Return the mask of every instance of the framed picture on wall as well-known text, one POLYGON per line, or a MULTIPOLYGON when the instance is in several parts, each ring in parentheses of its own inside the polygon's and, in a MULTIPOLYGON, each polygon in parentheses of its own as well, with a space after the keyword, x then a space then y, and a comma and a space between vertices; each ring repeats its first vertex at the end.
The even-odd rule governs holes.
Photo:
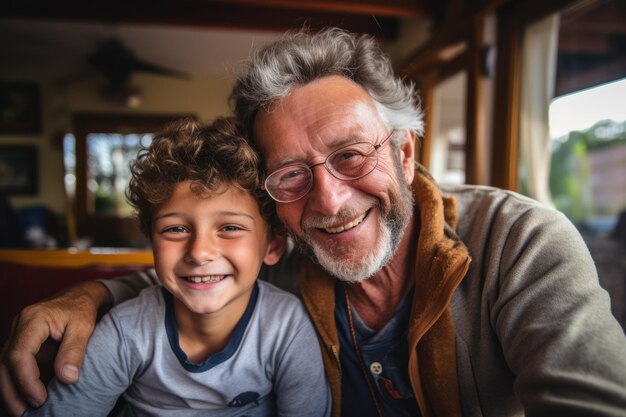
POLYGON ((22 83, 0 82, 0 134, 36 134, 41 132, 42 117, 41 106, 41 94, 39 86, 33 83, 22 83))
POLYGON ((9 195, 35 195, 38 191, 38 159, 37 148, 34 146, 26 146, 2 145, 0 148, 0 191, 9 195))

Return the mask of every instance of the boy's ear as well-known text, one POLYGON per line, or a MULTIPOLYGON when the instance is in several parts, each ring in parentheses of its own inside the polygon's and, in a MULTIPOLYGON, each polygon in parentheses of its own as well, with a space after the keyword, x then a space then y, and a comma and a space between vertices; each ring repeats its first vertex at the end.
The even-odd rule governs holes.
POLYGON ((286 249, 287 241, 286 235, 279 235, 271 237, 268 246, 263 262, 267 265, 273 265, 277 263, 280 259, 286 249))

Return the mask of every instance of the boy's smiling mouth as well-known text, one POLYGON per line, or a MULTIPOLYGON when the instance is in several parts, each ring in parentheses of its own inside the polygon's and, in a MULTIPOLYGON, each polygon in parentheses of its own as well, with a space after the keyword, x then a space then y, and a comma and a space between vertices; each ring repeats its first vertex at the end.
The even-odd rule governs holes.
POLYGON ((197 276, 182 276, 181 278, 193 283, 214 283, 222 280, 228 276, 229 275, 205 275, 201 276, 195 275, 197 276))

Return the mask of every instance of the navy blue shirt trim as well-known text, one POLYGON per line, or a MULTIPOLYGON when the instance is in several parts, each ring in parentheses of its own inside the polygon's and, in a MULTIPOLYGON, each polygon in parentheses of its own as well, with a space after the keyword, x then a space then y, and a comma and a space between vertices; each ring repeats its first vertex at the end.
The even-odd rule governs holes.
POLYGON ((173 297, 171 293, 162 287, 162 291, 166 307, 165 318, 164 322, 170 346, 183 368, 192 373, 198 373, 206 371, 228 360, 237 350, 243 338, 244 333, 250 320, 256 304, 259 290, 258 283, 255 283, 253 289, 249 302, 243 315, 237 324, 235 328, 231 339, 223 350, 210 356, 202 363, 194 363, 190 362, 187 356, 181 348, 179 342, 178 329, 176 324, 174 312, 173 297))

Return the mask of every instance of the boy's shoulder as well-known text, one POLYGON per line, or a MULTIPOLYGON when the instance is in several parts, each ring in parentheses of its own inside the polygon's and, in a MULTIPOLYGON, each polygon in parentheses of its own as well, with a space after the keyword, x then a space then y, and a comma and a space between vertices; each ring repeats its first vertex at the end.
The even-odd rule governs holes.
POLYGON ((261 280, 257 280, 259 291, 259 297, 257 303, 260 307, 262 309, 273 315, 279 315, 280 317, 284 317, 288 314, 306 314, 304 307, 301 301, 298 297, 291 293, 279 288, 271 283, 261 280))
POLYGON ((128 300, 112 308, 108 314, 118 320, 126 320, 130 318, 134 320, 148 320, 153 317, 155 312, 165 309, 165 302, 163 296, 161 285, 156 285, 143 289, 138 296, 128 300))
POLYGON ((297 296, 292 293, 282 289, 275 285, 271 283, 260 279, 256 281, 258 285, 259 289, 259 294, 266 298, 273 300, 296 305, 301 304, 300 300, 297 296))

